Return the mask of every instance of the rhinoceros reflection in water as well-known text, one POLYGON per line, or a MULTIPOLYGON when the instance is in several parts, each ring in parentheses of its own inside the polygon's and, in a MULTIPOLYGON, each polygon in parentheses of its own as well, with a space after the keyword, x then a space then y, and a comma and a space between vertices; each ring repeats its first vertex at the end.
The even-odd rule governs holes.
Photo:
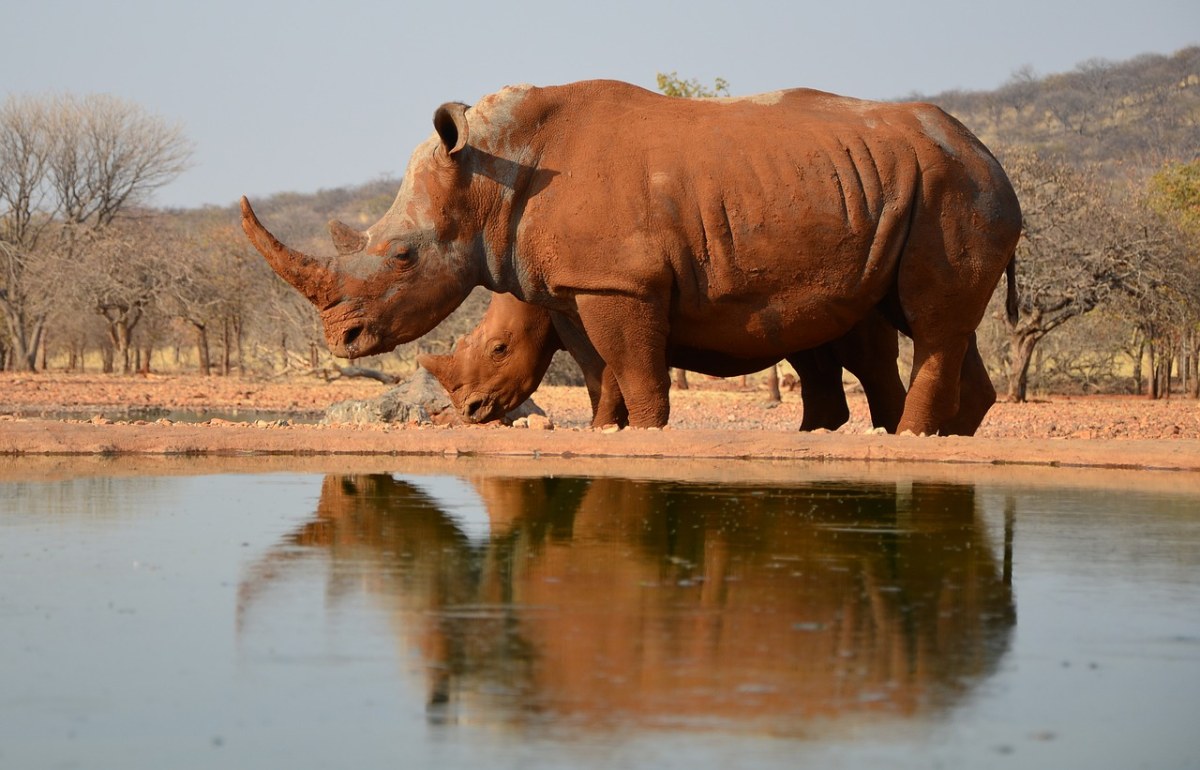
POLYGON ((473 481, 491 520, 490 536, 473 540, 418 487, 387 475, 326 477, 316 516, 255 568, 242 586, 242 613, 251 612, 266 583, 287 573, 279 565, 300 546, 328 551, 332 575, 351 576, 387 609, 404 646, 419 648, 427 670, 430 715, 450 716, 470 709, 473 718, 509 722, 548 717, 596 727, 615 723, 769 725, 776 731, 802 732, 805 718, 884 712, 908 714, 947 707, 994 669, 1008 646, 1016 615, 1007 570, 1000 570, 978 516, 972 487, 912 484, 911 489, 831 483, 787 487, 699 485, 600 478, 484 478, 473 481))

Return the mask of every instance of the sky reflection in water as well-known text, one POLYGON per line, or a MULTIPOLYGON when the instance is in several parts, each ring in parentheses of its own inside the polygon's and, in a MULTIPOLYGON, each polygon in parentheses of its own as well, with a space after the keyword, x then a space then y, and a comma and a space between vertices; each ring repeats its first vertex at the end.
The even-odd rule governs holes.
POLYGON ((1056 493, 991 485, 824 480, 788 485, 730 485, 602 478, 375 475, 101 479, 0 485, 0 767, 241 765, 302 767, 412 763, 423 766, 791 766, 804 757, 836 766, 980 766, 1179 765, 1200 760, 1189 717, 1200 704, 1200 515, 1195 497, 1074 489, 1056 493))

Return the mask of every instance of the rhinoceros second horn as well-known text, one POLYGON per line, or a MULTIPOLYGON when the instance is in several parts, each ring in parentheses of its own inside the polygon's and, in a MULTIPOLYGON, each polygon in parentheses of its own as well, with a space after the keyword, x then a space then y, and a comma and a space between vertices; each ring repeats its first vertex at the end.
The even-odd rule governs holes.
POLYGON ((362 252, 366 247, 369 239, 367 235, 337 220, 329 220, 328 227, 332 240, 339 255, 346 255, 362 252))

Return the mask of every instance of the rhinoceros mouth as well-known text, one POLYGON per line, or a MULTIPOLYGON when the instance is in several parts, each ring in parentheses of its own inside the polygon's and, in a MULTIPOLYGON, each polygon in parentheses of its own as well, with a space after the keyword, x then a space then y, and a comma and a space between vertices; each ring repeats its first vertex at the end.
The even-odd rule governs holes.
POLYGON ((364 323, 355 323, 344 327, 339 336, 335 338, 329 339, 329 348, 336 356, 349 359, 361 358, 385 352, 381 339, 364 323))
POLYGON ((473 394, 464 400, 459 409, 463 417, 467 422, 476 424, 483 423, 493 420, 500 416, 496 402, 489 396, 481 394, 473 394))

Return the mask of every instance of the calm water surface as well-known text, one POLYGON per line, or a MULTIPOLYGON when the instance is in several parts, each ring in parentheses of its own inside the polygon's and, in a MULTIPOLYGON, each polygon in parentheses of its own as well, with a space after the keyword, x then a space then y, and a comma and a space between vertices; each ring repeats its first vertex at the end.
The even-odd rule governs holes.
POLYGON ((0 768, 707 767, 1200 768, 1200 497, 1180 493, 974 483, 815 478, 793 482, 729 484, 612 478, 285 474, 107 478, 0 483, 0 768))

